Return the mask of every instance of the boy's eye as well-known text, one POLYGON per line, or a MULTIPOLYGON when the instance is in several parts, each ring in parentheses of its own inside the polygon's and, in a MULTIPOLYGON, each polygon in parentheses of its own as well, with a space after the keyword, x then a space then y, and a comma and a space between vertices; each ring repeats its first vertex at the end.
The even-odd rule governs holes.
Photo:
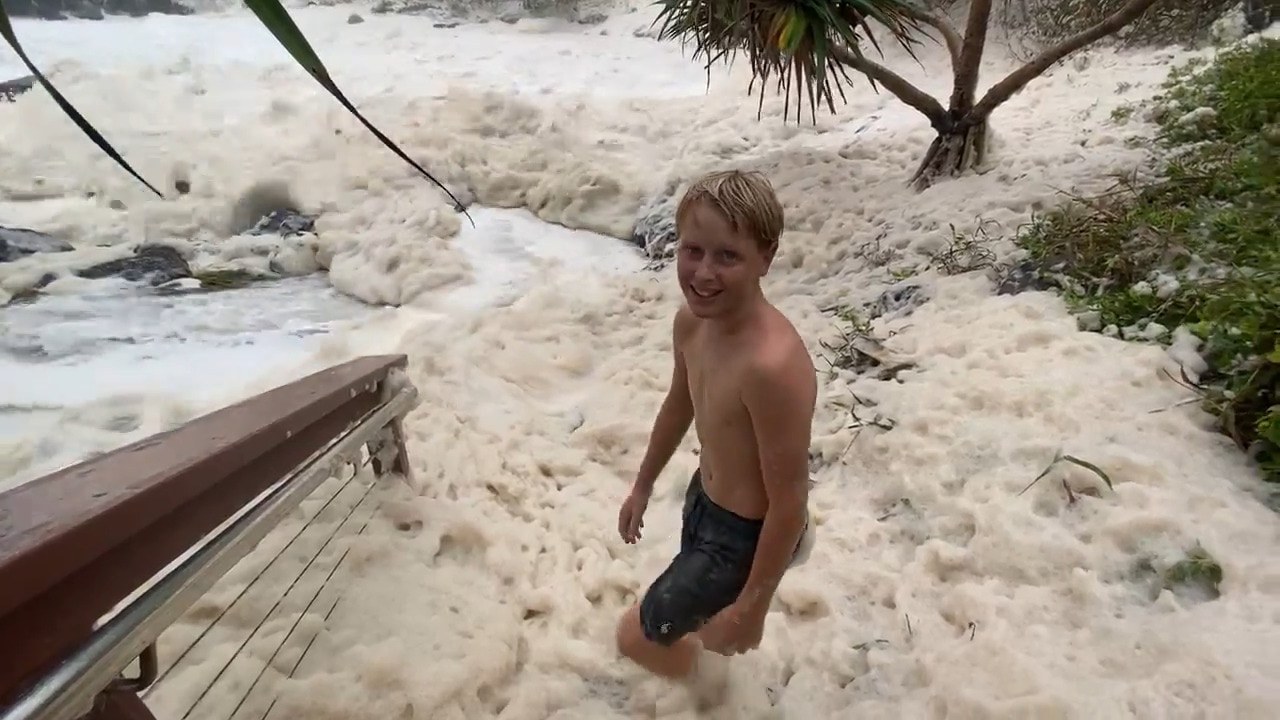
POLYGON ((738 255, 735 251, 729 250, 725 250, 721 252, 721 258, 726 261, 733 261, 737 259, 738 255))

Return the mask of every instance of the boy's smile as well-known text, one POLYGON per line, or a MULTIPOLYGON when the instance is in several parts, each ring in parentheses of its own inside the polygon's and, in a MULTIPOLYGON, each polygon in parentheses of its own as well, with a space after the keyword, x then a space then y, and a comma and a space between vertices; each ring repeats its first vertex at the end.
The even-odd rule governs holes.
POLYGON ((687 303, 696 316, 709 319, 735 314, 758 296, 760 279, 767 271, 772 255, 771 249, 762 249, 744 228, 736 228, 719 210, 705 201, 693 207, 680 225, 677 252, 677 276, 687 303))

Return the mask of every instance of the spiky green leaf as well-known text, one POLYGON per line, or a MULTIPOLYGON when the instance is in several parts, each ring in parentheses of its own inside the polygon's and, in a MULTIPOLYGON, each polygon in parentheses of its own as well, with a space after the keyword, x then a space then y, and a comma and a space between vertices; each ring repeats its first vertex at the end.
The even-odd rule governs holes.
POLYGON ((245 4, 299 65, 390 150, 442 190, 454 203, 456 209, 466 214, 463 204, 438 180, 407 154, 359 112, 335 83, 319 57, 287 11, 278 0, 245 0, 245 4))
POLYGON ((1102 480, 1110 490, 1114 491, 1114 485, 1109 475, 1096 465, 1087 461, 1071 455, 1063 455, 1061 459, 1086 469, 1092 472, 1102 480))
POLYGON ((83 116, 53 85, 37 67, 29 57, 20 43, 9 19, 3 0, 0 0, 0 35, 15 52, 30 72, 60 108, 80 129, 92 141, 109 157, 131 175, 159 197, 163 198, 162 194, 136 172, 115 148, 83 116))
POLYGON ((864 37, 882 56, 883 52, 868 21, 876 21, 913 57, 920 26, 907 0, 656 0, 660 8, 655 24, 659 24, 659 40, 675 39, 693 46, 693 59, 704 58, 707 71, 719 60, 732 60, 739 50, 747 55, 752 73, 751 93, 759 89, 761 115, 767 81, 777 78, 777 91, 785 96, 784 118, 789 117, 792 93, 796 99, 796 121, 800 122, 803 100, 807 94, 812 119, 816 124, 816 106, 822 102, 835 114, 834 93, 845 99, 843 85, 852 83, 843 66, 834 59, 832 52, 838 46, 862 58, 861 44, 864 37))

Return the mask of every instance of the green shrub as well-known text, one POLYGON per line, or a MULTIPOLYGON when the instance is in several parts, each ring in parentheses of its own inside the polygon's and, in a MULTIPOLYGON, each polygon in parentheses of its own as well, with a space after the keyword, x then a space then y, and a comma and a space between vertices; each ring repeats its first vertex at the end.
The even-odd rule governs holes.
POLYGON ((1043 276, 1052 278, 1076 308, 1093 313, 1099 327, 1131 338, 1166 339, 1175 327, 1186 327, 1203 341, 1201 352, 1210 367, 1193 386, 1204 395, 1205 407, 1218 416, 1221 429, 1256 459, 1268 481, 1280 482, 1280 259, 1280 40, 1263 40, 1221 53, 1211 65, 1193 64, 1174 70, 1153 110, 1168 163, 1159 181, 1141 184, 1129 179, 1102 196, 1083 199, 1036 217, 1017 238, 1043 276))

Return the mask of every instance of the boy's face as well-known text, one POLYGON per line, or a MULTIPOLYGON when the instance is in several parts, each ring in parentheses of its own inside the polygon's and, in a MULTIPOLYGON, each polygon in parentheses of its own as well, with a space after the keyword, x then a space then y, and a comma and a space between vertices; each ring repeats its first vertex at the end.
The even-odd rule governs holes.
POLYGON ((769 268, 777 247, 761 249, 755 239, 744 232, 735 231, 730 221, 708 203, 700 202, 691 207, 678 227, 677 276, 690 310, 699 318, 710 319, 732 314, 755 297, 761 279, 769 268))

